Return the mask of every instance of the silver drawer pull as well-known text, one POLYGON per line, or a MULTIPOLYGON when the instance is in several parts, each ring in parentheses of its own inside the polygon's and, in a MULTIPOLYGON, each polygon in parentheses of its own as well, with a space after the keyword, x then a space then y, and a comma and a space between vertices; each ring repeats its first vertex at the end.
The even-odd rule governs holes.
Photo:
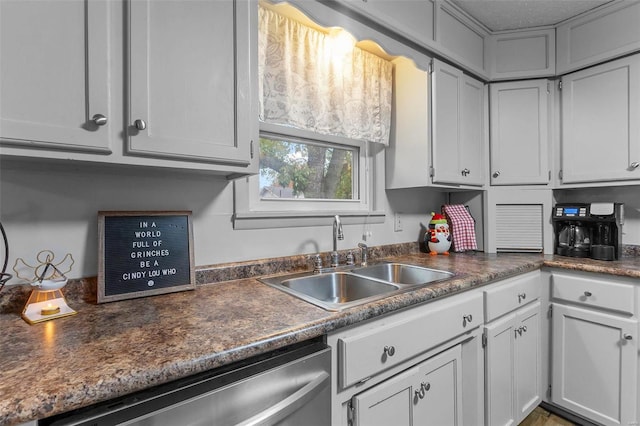
POLYGON ((585 291, 584 294, 585 297, 591 297, 592 295, 593 294, 589 291, 585 291))
POLYGON ((420 388, 414 392, 416 398, 422 399, 424 398, 427 391, 429 391, 431 386, 429 382, 425 383, 426 382, 422 382, 420 388))
POLYGON ((393 346, 385 346, 384 349, 384 354, 388 355, 390 357, 394 356, 395 352, 395 347, 393 346))
POLYGON ((472 321, 472 315, 470 314, 463 316, 463 327, 466 327, 467 323, 471 323, 472 321))
POLYGON ((625 340, 629 341, 633 339, 633 336, 631 334, 625 333, 624 332, 623 336, 625 340))
POLYGON ((632 162, 630 165, 630 166, 632 169, 636 169, 640 166, 640 162, 632 162))

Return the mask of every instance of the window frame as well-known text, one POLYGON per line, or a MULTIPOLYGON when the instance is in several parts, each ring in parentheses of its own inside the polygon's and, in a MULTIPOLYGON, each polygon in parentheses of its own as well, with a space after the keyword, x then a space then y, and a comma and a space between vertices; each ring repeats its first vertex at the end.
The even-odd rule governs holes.
POLYGON ((235 200, 234 229, 247 229, 318 225, 326 223, 326 219, 338 214, 345 218, 345 223, 383 223, 385 214, 378 205, 384 194, 384 145, 334 136, 329 136, 284 126, 260 122, 260 136, 309 143, 307 142, 357 149, 358 155, 354 157, 354 169, 357 168, 357 178, 353 180, 357 186, 352 189, 358 193, 358 199, 342 200, 308 199, 261 199, 259 192, 259 174, 239 179, 234 182, 235 200))

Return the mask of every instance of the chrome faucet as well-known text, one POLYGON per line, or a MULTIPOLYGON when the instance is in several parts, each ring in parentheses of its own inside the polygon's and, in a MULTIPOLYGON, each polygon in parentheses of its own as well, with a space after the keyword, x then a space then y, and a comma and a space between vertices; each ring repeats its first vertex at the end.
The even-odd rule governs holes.
POLYGON ((337 240, 343 240, 344 236, 340 219, 339 215, 335 215, 333 223, 333 250, 331 254, 331 266, 336 268, 339 264, 339 259, 337 249, 337 240))
POLYGON ((358 246, 361 250, 361 266, 367 266, 368 254, 368 248, 366 244, 362 243, 358 243, 358 246))

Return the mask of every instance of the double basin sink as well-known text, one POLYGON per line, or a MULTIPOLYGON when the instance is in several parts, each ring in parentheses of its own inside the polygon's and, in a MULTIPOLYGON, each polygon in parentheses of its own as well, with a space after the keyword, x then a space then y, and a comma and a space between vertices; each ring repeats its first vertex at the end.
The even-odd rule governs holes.
POLYGON ((453 273, 408 264, 388 262, 367 266, 360 266, 342 267, 330 272, 315 274, 311 272, 298 273, 260 278, 262 282, 330 311, 338 311, 380 299, 453 277, 453 273))

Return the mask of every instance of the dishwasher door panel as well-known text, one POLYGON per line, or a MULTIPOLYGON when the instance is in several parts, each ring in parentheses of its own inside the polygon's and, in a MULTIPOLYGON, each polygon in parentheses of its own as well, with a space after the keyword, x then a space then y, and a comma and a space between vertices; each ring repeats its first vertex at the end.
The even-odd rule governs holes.
POLYGON ((163 385, 157 389, 135 394, 117 401, 111 401, 91 407, 40 421, 38 425, 137 426, 228 426, 278 425, 283 426, 330 426, 331 418, 330 383, 330 349, 322 342, 309 345, 233 369, 174 384, 163 385))

